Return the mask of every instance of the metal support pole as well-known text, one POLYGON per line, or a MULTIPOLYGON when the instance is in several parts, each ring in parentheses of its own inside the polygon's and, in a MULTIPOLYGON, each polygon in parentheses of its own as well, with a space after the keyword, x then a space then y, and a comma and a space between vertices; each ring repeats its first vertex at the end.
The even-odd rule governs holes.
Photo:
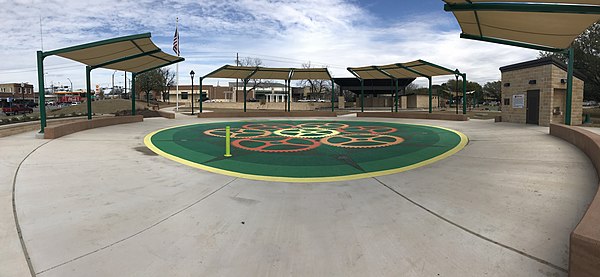
POLYGON ((91 70, 92 70, 91 66, 86 66, 86 77, 87 97, 87 116, 88 120, 91 120, 92 118, 92 108, 91 85, 91 70))
POLYGON ((193 95, 194 90, 193 86, 194 86, 193 80, 194 80, 193 74, 192 73, 191 80, 191 115, 194 115, 194 93, 193 95))
POLYGON ((331 89, 331 95, 332 93, 331 100, 331 108, 332 112, 336 111, 334 109, 335 97, 334 99, 335 93, 335 84, 333 79, 331 79, 332 88, 331 89))
POLYGON ((224 156, 227 157, 231 157, 230 144, 230 126, 226 126, 226 150, 224 156))
POLYGON ((203 95, 202 85, 203 81, 203 77, 200 77, 199 80, 199 87, 200 95, 199 100, 200 98, 199 107, 199 113, 202 113, 203 111, 203 98, 202 93, 203 95))
POLYGON ((244 112, 246 112, 247 108, 246 106, 247 90, 247 85, 248 79, 244 79, 244 106, 243 104, 244 108, 244 112))
POLYGON ((395 97, 395 112, 398 112, 399 100, 399 82, 397 78, 395 84, 396 84, 395 97))
POLYGON ((390 90, 391 94, 391 99, 392 103, 391 108, 391 112, 394 112, 394 96, 393 92, 394 86, 394 79, 391 79, 391 86, 390 90))
POLYGON ((573 85, 574 58, 574 51, 573 47, 570 47, 568 51, 569 61, 568 59, 568 64, 567 87, 566 104, 565 119, 565 125, 570 125, 572 124, 571 119, 572 107, 573 85))
POLYGON ((132 77, 131 82, 132 82, 131 86, 131 90, 132 108, 132 115, 136 115, 136 106, 135 102, 136 96, 135 85, 136 75, 137 75, 136 73, 132 73, 132 77))
POLYGON ((431 113, 432 113, 432 77, 428 77, 429 82, 429 86, 428 93, 429 98, 428 100, 429 108, 428 112, 431 113))
POLYGON ((364 79, 361 79, 361 93, 360 97, 361 107, 361 112, 364 112, 364 79))
POLYGON ((455 90, 455 97, 454 101, 455 103, 456 113, 458 116, 458 80, 459 76, 457 72, 455 76, 456 77, 455 90))
POLYGON ((46 117, 45 98, 45 94, 44 73, 44 69, 43 64, 44 56, 42 51, 37 51, 37 58, 38 80, 39 99, 38 103, 40 108, 40 122, 41 126, 40 133, 44 133, 44 129, 46 126, 46 117))
POLYGON ((462 73, 463 85, 463 114, 465 114, 467 113, 466 109, 467 109, 466 89, 467 83, 466 77, 466 73, 464 73, 463 75, 462 73))
POLYGON ((293 93, 292 95, 291 80, 286 81, 289 83, 287 83, 288 91, 288 104, 287 108, 288 112, 291 112, 291 100, 293 93))

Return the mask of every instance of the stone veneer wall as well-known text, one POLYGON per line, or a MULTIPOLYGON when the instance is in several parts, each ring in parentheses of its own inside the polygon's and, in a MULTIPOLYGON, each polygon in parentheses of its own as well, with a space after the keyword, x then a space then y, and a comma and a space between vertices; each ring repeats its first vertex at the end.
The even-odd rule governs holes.
MULTIPOLYGON (((506 122, 521 123, 526 123, 527 90, 540 90, 539 125, 548 127, 550 123, 564 123, 564 118, 566 99, 565 97, 566 85, 561 83, 561 79, 567 79, 567 72, 553 64, 549 64, 541 66, 504 72, 502 74, 502 121, 506 122), (522 94, 525 96, 523 108, 513 108, 513 101, 512 97, 516 94, 522 94), (554 107, 560 107, 560 114, 553 114, 554 107), (510 105, 504 105, 504 99, 510 98, 510 105), (529 84, 529 80, 536 80, 536 84, 529 84), (511 83, 508 88, 503 85, 507 83, 511 83)), ((574 77, 573 87, 572 110, 572 121, 573 125, 579 125, 582 121, 583 81, 574 77)))

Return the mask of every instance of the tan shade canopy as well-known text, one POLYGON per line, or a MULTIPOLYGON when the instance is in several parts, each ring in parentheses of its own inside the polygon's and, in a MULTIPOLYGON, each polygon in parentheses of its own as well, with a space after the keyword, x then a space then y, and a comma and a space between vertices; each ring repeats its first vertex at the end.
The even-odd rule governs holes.
POLYGON ((326 68, 310 68, 306 69, 290 68, 278 68, 256 67, 248 67, 240 66, 224 65, 224 66, 204 76, 203 78, 219 78, 242 79, 260 79, 283 80, 319 79, 326 80, 331 78, 331 76, 326 68))
POLYGON ((488 38, 497 39, 556 49, 564 49, 569 48, 574 39, 592 24, 600 20, 600 14, 594 13, 592 8, 597 10, 600 6, 588 6, 592 5, 600 5, 600 0, 512 0, 508 1, 488 0, 448 0, 446 10, 452 11, 462 29, 463 37, 472 38, 488 38), (472 9, 466 8, 471 4, 472 9))
POLYGON ((349 67, 348 70, 361 79, 398 79, 411 78, 426 77, 428 78, 438 76, 450 75, 455 74, 456 70, 452 70, 423 60, 417 60, 405 63, 400 63, 378 66, 354 67, 349 67))
POLYGON ((155 68, 185 60, 182 58, 165 53, 152 42, 150 33, 144 34, 134 35, 95 42, 51 51, 45 52, 45 56, 55 55, 83 63, 94 68, 99 68, 99 67, 136 73, 143 72, 149 69, 155 68))

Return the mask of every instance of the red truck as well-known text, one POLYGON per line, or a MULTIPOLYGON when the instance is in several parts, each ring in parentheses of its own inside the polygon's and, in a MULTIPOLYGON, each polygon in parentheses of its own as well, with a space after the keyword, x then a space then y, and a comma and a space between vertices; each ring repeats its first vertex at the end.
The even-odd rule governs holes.
POLYGON ((23 113, 21 114, 32 113, 33 111, 33 109, 25 105, 19 104, 13 104, 13 105, 5 107, 2 108, 2 112, 7 115, 11 115, 18 114, 23 113))

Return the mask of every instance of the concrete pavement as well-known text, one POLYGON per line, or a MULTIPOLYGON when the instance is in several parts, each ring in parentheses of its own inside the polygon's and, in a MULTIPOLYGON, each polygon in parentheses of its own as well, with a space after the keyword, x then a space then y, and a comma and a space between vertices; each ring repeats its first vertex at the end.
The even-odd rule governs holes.
POLYGON ((469 145, 455 155, 430 165, 398 174, 344 182, 302 184, 253 181, 215 174, 185 166, 155 155, 143 146, 143 137, 152 131, 174 125, 221 121, 178 116, 175 120, 151 118, 142 123, 119 125, 85 131, 50 141, 35 139, 32 132, 0 139, 3 156, 0 170, 6 178, 1 181, 0 243, 10 246, 0 249, 0 276, 28 276, 29 272, 16 234, 12 214, 12 178, 21 162, 15 185, 16 211, 33 268, 38 276, 348 276, 566 276, 569 234, 581 217, 597 188, 598 179, 589 159, 574 146, 547 134, 549 128, 473 120, 466 122, 427 121, 403 119, 363 119, 344 117, 343 120, 385 121, 432 124, 461 131, 470 138, 469 145))

